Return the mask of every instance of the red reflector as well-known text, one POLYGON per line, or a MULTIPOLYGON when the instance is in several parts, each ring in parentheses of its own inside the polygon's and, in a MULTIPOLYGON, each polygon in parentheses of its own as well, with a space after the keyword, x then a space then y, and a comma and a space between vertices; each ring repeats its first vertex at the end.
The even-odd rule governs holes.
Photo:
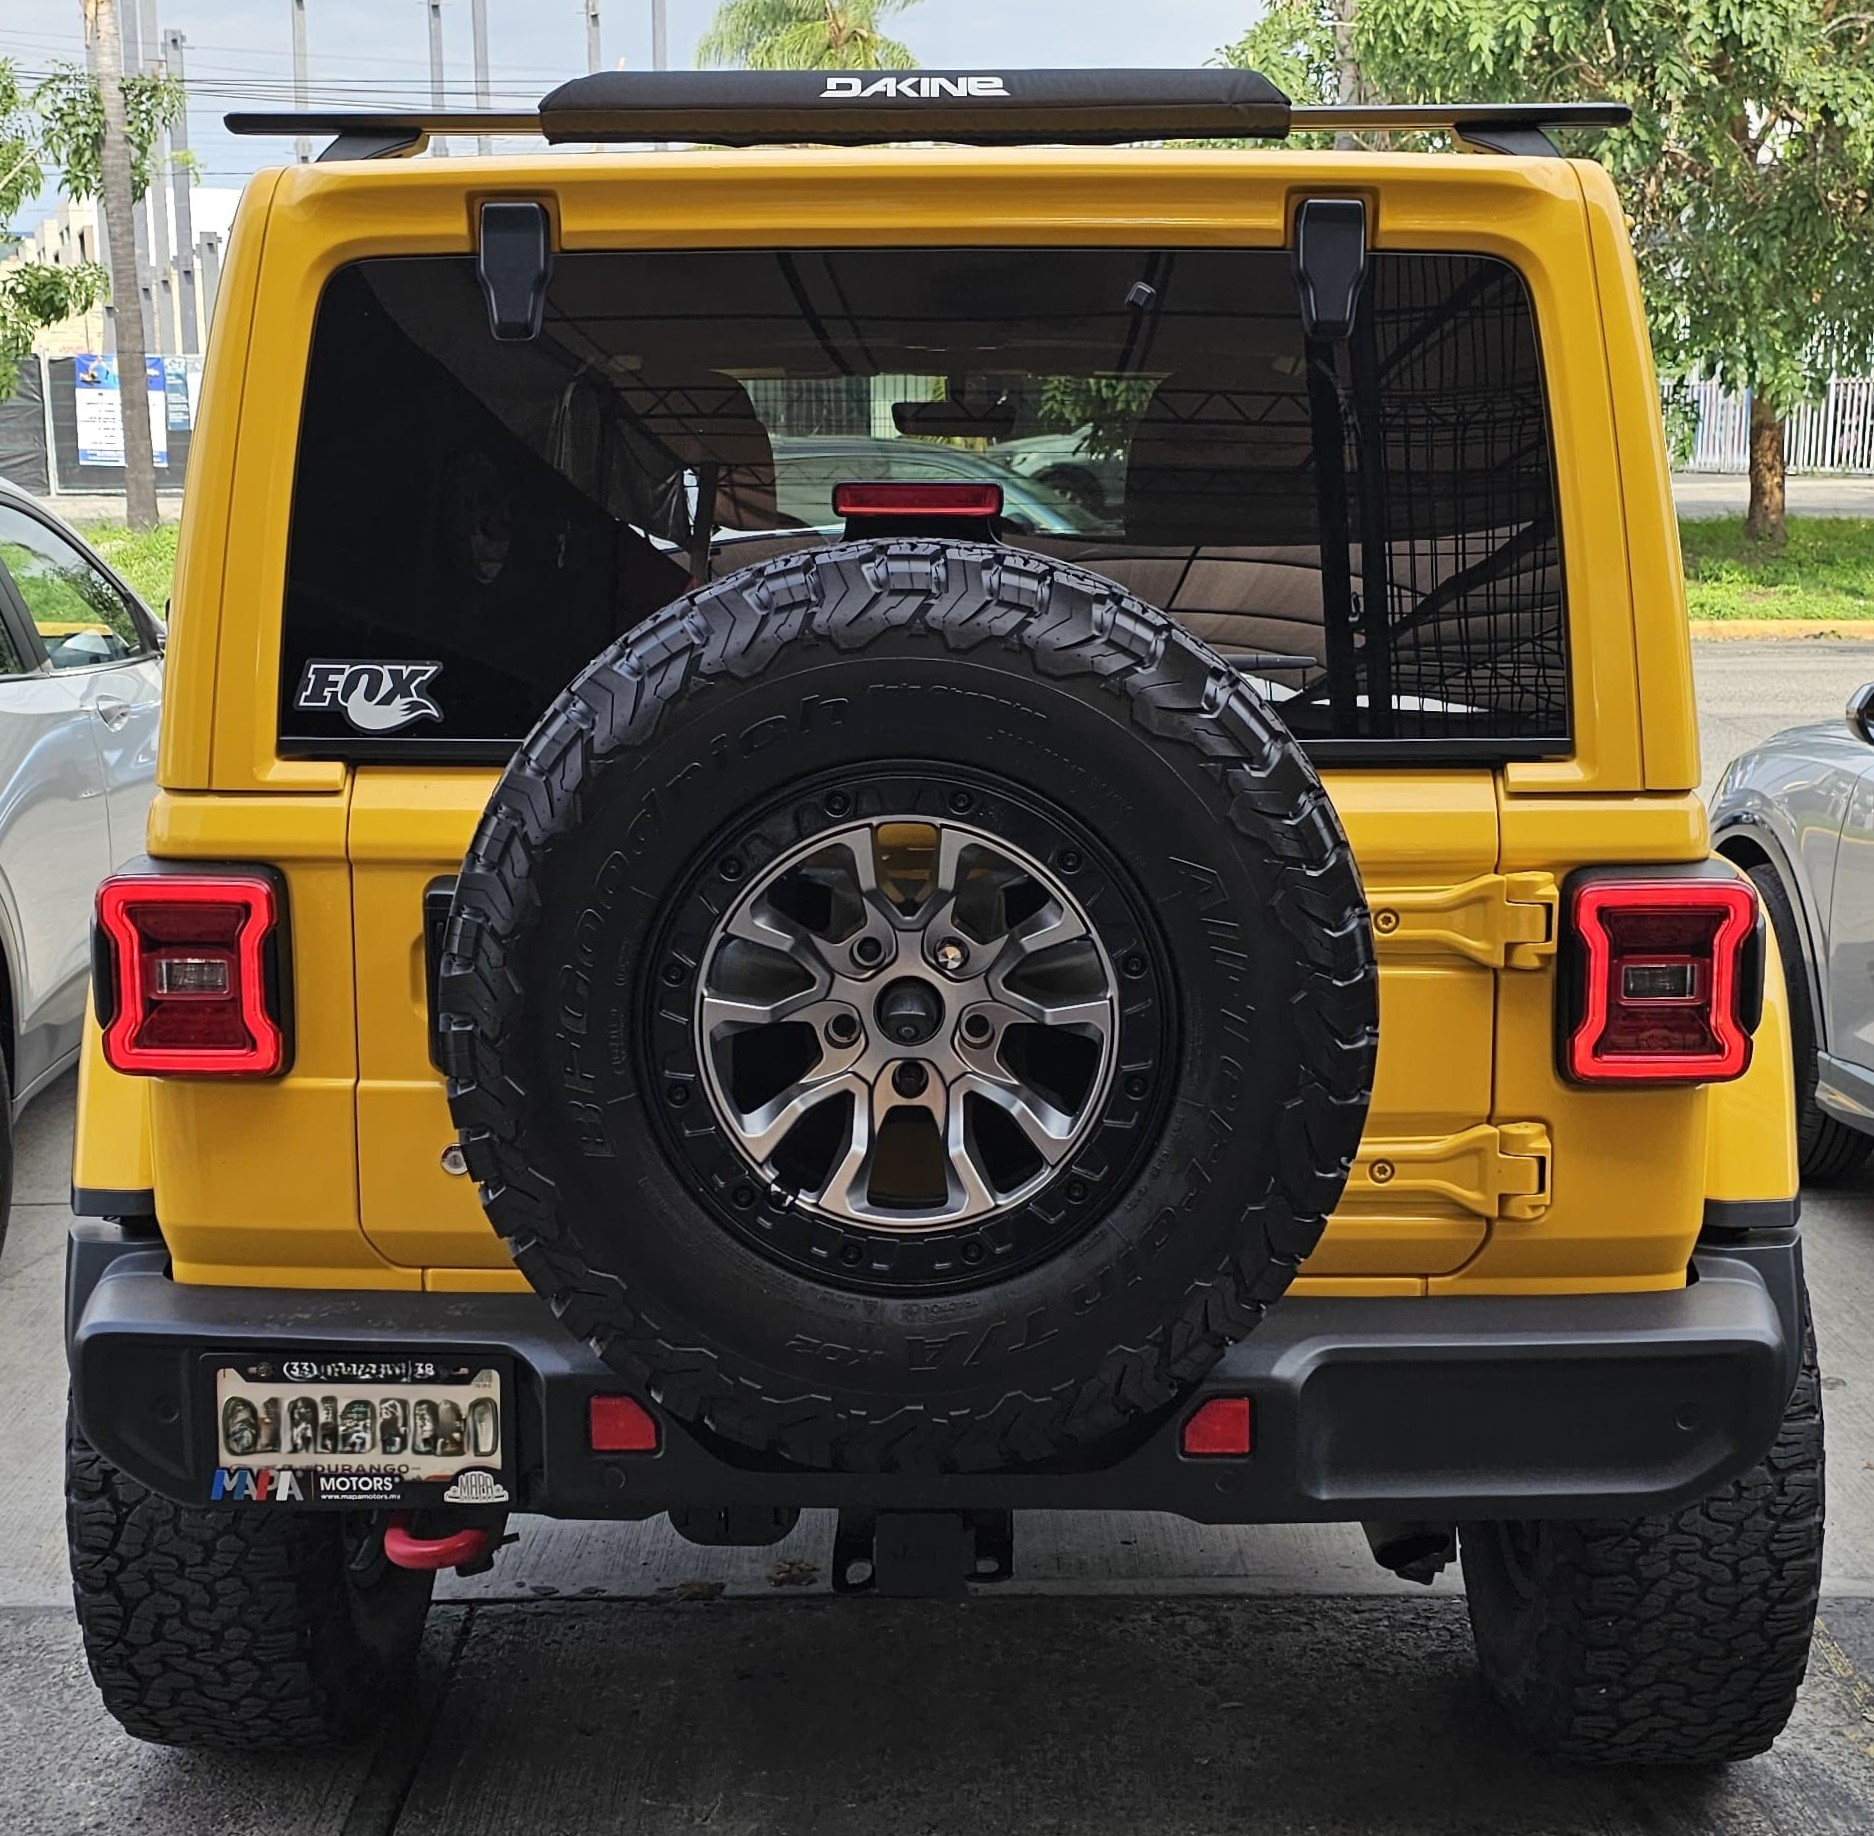
POLYGON ((1575 893, 1571 915, 1582 949, 1578 1019, 1566 1039, 1568 1073, 1582 1081, 1722 1082, 1742 1075, 1750 1063, 1751 1040, 1743 1022, 1742 966, 1759 918, 1754 891, 1742 881, 1610 879, 1586 883, 1575 893))
POLYGON ((1242 1457, 1252 1452, 1251 1400, 1247 1397, 1218 1397, 1206 1401, 1184 1422, 1181 1440, 1182 1452, 1188 1457, 1242 1457))
POLYGON ((835 513, 848 519, 869 517, 992 518, 1001 515, 1005 499, 1002 486, 992 483, 873 483, 849 482, 837 485, 832 496, 835 513))
POLYGON ((98 992, 105 1060, 118 1072, 140 1075, 185 1074, 269 1076, 285 1067, 285 1038, 270 985, 268 955, 281 915, 272 881, 263 876, 166 876, 108 878, 97 895, 97 921, 106 945, 107 972, 98 992))
POLYGON ((657 1451, 660 1437, 657 1421, 636 1398, 620 1395, 593 1395, 589 1402, 589 1443, 592 1451, 600 1453, 647 1453, 657 1451))

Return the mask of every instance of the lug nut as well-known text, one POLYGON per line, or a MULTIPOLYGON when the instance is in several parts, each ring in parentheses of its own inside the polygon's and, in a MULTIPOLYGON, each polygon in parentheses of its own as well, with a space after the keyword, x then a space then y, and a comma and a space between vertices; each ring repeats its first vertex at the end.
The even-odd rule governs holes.
POLYGON ((904 1061, 894 1069, 892 1080, 894 1090, 902 1097, 913 1099, 923 1095, 928 1086, 929 1076, 925 1066, 917 1061, 904 1061))
POLYGON ((839 1012, 830 1017, 826 1024, 825 1033, 830 1043, 839 1046, 848 1046, 858 1038, 860 1030, 858 1018, 850 1012, 839 1012))
POLYGON ((863 967, 876 966, 885 956, 885 946, 880 938, 868 934, 858 939, 852 947, 852 955, 855 962, 863 967))
POLYGON ((957 974, 969 960, 966 946, 957 938, 946 938, 937 945, 933 952, 933 960, 940 969, 948 974, 957 974))

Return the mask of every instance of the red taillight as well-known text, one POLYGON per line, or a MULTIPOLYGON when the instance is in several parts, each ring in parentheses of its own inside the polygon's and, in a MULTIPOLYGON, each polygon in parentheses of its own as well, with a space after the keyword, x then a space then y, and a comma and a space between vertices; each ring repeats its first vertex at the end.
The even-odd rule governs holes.
POLYGON ((599 1453, 649 1453, 658 1451, 659 1433, 657 1421, 641 1402, 626 1395, 593 1395, 589 1402, 589 1444, 592 1451, 599 1453))
POLYGON ((993 518, 1001 515, 1005 497, 1001 485, 990 483, 870 483, 850 482, 837 485, 832 496, 835 513, 848 519, 873 517, 914 518, 993 518))
POLYGON ((97 921, 101 943, 97 999, 106 1062, 116 1071, 139 1075, 274 1075, 284 1069, 287 1053, 274 958, 282 909, 273 883, 262 875, 116 877, 103 882, 97 897, 97 921))
POLYGON ((1749 966, 1759 921, 1755 892, 1742 880, 1699 878, 1649 880, 1618 877, 1584 882, 1574 892, 1571 911, 1579 952, 1577 1013, 1566 1037, 1564 1058, 1569 1075, 1581 1081, 1715 1082, 1736 1079, 1747 1070, 1759 993, 1748 983, 1762 968, 1749 966))
POLYGON ((1215 1397, 1203 1403, 1184 1423, 1181 1436, 1181 1450, 1186 1457, 1244 1457, 1252 1452, 1252 1423, 1250 1398, 1245 1397, 1215 1397))

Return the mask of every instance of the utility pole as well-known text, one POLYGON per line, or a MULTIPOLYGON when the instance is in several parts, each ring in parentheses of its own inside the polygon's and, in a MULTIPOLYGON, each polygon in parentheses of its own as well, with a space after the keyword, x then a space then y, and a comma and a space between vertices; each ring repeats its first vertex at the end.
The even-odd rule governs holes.
POLYGON ((588 72, 597 72, 603 68, 601 37, 600 0, 585 0, 585 12, 588 68, 588 72))
MULTIPOLYGON (((146 199, 140 202, 134 195, 134 174, 130 218, 133 232, 142 326, 147 340, 153 328, 155 301, 151 265, 150 218, 146 199)), ((117 0, 115 11, 117 22, 121 76, 142 75, 140 9, 139 0, 117 0)))
POLYGON ((667 0, 651 0, 652 24, 652 67, 657 70, 668 69, 667 0))
MULTIPOLYGON (((305 0, 291 0, 293 82, 295 109, 303 113, 307 107, 307 39, 305 0)), ((311 163, 311 139, 302 135, 295 140, 295 158, 298 163, 311 163)))
POLYGON ((100 203, 109 234, 112 309, 125 462, 126 520, 132 530, 155 528, 157 511, 152 430, 147 410, 144 326, 135 246, 133 186, 123 81, 123 50, 116 0, 84 0, 87 37, 95 41, 95 68, 104 119, 100 163, 100 203))
MULTIPOLYGON (((442 35, 441 0, 428 0, 428 26, 431 100, 433 109, 440 114, 445 108, 444 58, 442 35)), ((432 152, 438 156, 447 155, 447 140, 439 136, 432 145, 432 152)))
POLYGON ((200 323, 188 164, 189 138, 183 32, 171 29, 164 38, 168 71, 184 94, 173 129, 174 159, 171 181, 177 250, 176 262, 180 329, 179 349, 186 355, 200 352, 200 323))
MULTIPOLYGON (((474 76, 477 109, 485 113, 491 108, 487 15, 487 0, 472 0, 472 21, 474 76)), ((493 139, 484 135, 477 139, 477 151, 483 157, 493 153, 493 139)))
MULTIPOLYGON (((162 179, 168 160, 167 132, 159 127, 151 151, 151 182, 144 196, 151 252, 153 323, 151 343, 154 353, 167 354, 177 348, 174 336, 174 290, 170 252, 169 202, 162 179)), ((161 77, 164 73, 157 20, 157 0, 146 0, 140 11, 137 65, 140 72, 161 77)))

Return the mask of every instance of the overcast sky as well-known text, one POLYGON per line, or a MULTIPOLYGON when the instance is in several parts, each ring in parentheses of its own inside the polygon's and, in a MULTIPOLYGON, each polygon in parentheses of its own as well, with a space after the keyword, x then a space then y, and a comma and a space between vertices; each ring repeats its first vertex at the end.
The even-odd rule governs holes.
MULTIPOLYGON (((916 0, 891 26, 928 67, 986 69, 1058 66, 1199 65, 1261 11, 1260 0, 916 0)), ((291 157, 290 143, 234 140, 220 130, 220 114, 233 107, 291 107, 291 0, 141 0, 146 17, 154 8, 161 29, 186 35, 190 133, 207 184, 237 184, 257 167, 291 157)), ((310 97, 315 106, 422 104, 428 101, 428 0, 307 0, 310 97)), ((492 84, 497 105, 528 105, 553 84, 586 68, 585 0, 488 0, 492 84)), ((11 58, 29 81, 61 59, 82 61, 82 0, 0 0, 0 56, 11 58)), ((651 0, 600 0, 605 63, 649 68, 651 0)), ((469 0, 442 0, 443 36, 451 105, 468 106, 473 99, 469 0)), ((713 0, 668 0, 672 62, 685 66, 713 9, 713 0)), ((43 213, 35 208, 21 214, 22 227, 43 213)))

